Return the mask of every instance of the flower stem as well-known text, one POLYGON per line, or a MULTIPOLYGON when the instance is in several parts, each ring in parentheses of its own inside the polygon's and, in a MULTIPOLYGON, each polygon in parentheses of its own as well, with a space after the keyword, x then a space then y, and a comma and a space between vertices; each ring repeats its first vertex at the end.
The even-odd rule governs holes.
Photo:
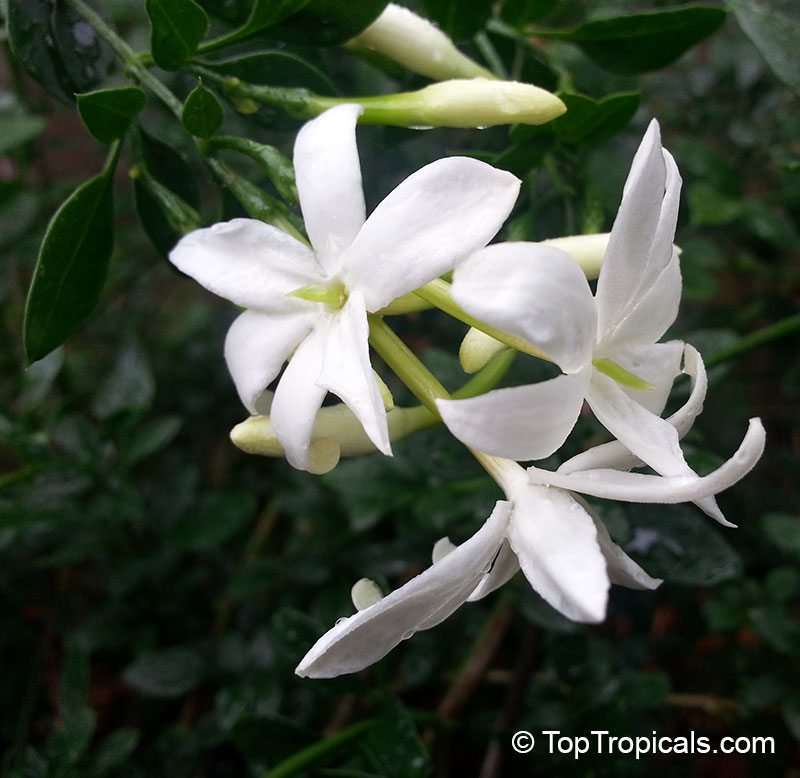
MULTIPOLYGON (((394 332, 379 316, 370 313, 368 317, 370 330, 369 343, 431 413, 439 420, 441 419, 435 399, 452 399, 450 394, 394 332)), ((514 461, 488 455, 468 447, 467 448, 492 478, 508 493, 510 485, 516 478, 524 477, 524 470, 514 461)))
POLYGON ((450 395, 444 387, 422 363, 418 358, 382 319, 371 313, 368 317, 370 330, 369 343, 428 410, 439 420, 440 416, 435 401, 437 399, 451 399, 450 395))
POLYGON ((795 314, 740 338, 730 345, 711 354, 704 360, 707 368, 732 360, 781 338, 800 332, 800 314, 795 314))
POLYGON ((91 7, 82 0, 68 0, 73 6, 111 47, 125 64, 126 72, 143 85, 148 87, 170 110, 179 120, 182 112, 182 103, 165 85, 142 65, 142 56, 136 54, 126 41, 119 37, 91 7))
POLYGON ((551 361, 545 354, 521 338, 509 334, 482 322, 464 311, 452 297, 450 290, 450 284, 441 279, 435 279, 414 292, 418 296, 457 319, 481 331, 513 349, 526 353, 541 359, 551 361))

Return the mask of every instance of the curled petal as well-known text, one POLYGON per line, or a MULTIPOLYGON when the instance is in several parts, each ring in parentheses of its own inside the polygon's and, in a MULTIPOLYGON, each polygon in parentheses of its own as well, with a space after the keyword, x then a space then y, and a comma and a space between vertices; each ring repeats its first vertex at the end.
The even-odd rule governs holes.
POLYGON ((457 609, 471 594, 496 555, 504 536, 511 509, 511 503, 499 501, 490 517, 475 535, 420 574, 373 605, 339 622, 317 641, 296 668, 296 673, 301 676, 327 678, 358 671, 378 661, 403 640, 409 638, 417 631, 435 626, 457 609))
POLYGON ((371 441, 384 454, 391 455, 386 412, 380 390, 370 363, 368 349, 368 327, 362 292, 356 291, 351 295, 342 310, 333 316, 328 330, 327 343, 318 384, 340 397, 358 418, 371 441))
POLYGON ((467 446, 491 455, 521 461, 537 460, 547 457, 560 447, 574 427, 582 406, 591 371, 587 370, 575 375, 564 375, 538 383, 496 390, 464 400, 437 400, 436 403, 443 420, 452 434, 467 446))
POLYGON ((365 221, 365 207, 360 166, 355 134, 356 122, 363 109, 359 104, 343 104, 328 110, 302 127, 297 136, 294 148, 294 163, 298 192, 307 232, 314 248, 329 273, 337 272, 336 259, 339 253, 352 242, 365 221))
POLYGON ((276 437, 284 448, 287 460, 294 468, 309 469, 311 435, 316 415, 327 393, 326 389, 317 384, 325 351, 327 336, 327 326, 319 325, 301 343, 290 360, 276 388, 271 408, 271 421, 276 437))
POLYGON ((545 244, 517 242, 496 244, 475 253, 459 266, 455 273, 451 291, 453 298, 471 315, 492 326, 521 338, 539 349, 569 374, 589 363, 596 340, 596 316, 594 300, 584 274, 574 259, 564 252, 545 244))
POLYGON ((271 314, 249 309, 241 314, 230 327, 225 340, 225 357, 227 365, 243 404, 253 414, 257 413, 256 405, 263 392, 278 374, 283 364, 301 341, 313 328, 313 316, 307 313, 271 314))
POLYGON ((550 485, 602 498, 631 502, 672 504, 695 501, 718 494, 736 483, 752 469, 763 452, 765 441, 765 431, 759 418, 749 420, 748 430, 735 454, 718 468, 706 476, 690 475, 667 477, 605 469, 588 470, 569 473, 552 472, 532 467, 527 469, 532 483, 550 485))
POLYGON ((590 515, 566 492, 556 489, 548 489, 529 484, 514 494, 514 510, 508 532, 508 539, 530 584, 549 604, 571 620, 592 623, 603 621, 605 615, 609 585, 605 561, 598 544, 596 528, 590 515))
POLYGON ((358 287, 365 291, 367 310, 374 312, 384 307, 394 299, 421 286, 452 268, 469 254, 485 245, 497 232, 512 209, 521 183, 514 175, 470 158, 452 157, 435 161, 409 176, 383 200, 369 217, 343 258, 346 285, 351 289, 358 287))
POLYGON ((309 304, 284 296, 290 292, 318 281, 320 272, 311 250, 300 242, 274 227, 256 220, 240 218, 194 231, 183 237, 170 253, 170 261, 180 270, 193 278, 210 291, 242 307, 256 309, 267 312, 289 312, 302 310, 309 304))

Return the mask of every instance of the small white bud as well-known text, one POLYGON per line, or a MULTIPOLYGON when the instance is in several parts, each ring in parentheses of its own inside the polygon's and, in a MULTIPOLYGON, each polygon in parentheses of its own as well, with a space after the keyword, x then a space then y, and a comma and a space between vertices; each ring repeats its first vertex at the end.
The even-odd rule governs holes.
POLYGON ((382 54, 413 71, 436 80, 442 80, 454 78, 493 77, 489 71, 461 53, 450 38, 429 21, 419 16, 406 8, 390 3, 376 20, 360 34, 350 41, 348 45, 360 45, 382 54))
POLYGON ((375 582, 367 578, 361 578, 351 587, 351 598, 355 608, 359 611, 364 610, 380 601, 383 597, 382 592, 375 582))
POLYGON ((435 564, 443 559, 458 547, 450 541, 448 537, 443 537, 434 544, 432 551, 432 562, 435 564))

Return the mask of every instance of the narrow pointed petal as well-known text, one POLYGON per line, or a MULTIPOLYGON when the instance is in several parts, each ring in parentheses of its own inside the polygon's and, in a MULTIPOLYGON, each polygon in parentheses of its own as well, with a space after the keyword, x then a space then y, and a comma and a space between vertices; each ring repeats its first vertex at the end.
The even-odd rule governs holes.
POLYGON ((285 451, 287 461, 296 469, 309 469, 309 449, 315 417, 328 391, 317 384, 326 347, 327 331, 325 324, 319 325, 303 340, 290 360, 276 388, 271 408, 271 420, 275 434, 285 451))
POLYGON ((654 590, 662 583, 663 579, 654 578, 649 575, 612 540, 605 525, 591 508, 582 500, 578 498, 594 521, 597 532, 598 543, 606 562, 607 570, 611 583, 634 589, 654 590))
POLYGON ((511 504, 500 500, 488 520, 472 537, 422 573, 372 606, 341 621, 317 641, 297 667, 296 673, 301 676, 327 678, 358 671, 378 661, 393 648, 419 630, 429 628, 441 622, 467 600, 499 549, 509 520, 511 504))
MULTIPOLYGON (((677 430, 678 438, 683 438, 692 426, 696 418, 702 411, 708 385, 707 376, 701 356, 690 344, 684 344, 684 361, 683 372, 691 377, 692 389, 686 403, 666 420, 677 430)), ((643 465, 642 460, 637 457, 617 439, 591 448, 563 462, 557 470, 562 473, 570 473, 583 470, 610 468, 621 470, 629 470, 643 465)))
POLYGON ((538 383, 496 390, 464 400, 436 400, 437 405, 443 420, 453 435, 466 445, 490 455, 521 461, 543 459, 559 448, 573 429, 581 409, 591 371, 587 370, 575 375, 564 375, 538 383))
POLYGON ((673 241, 678 208, 681 181, 673 158, 662 149, 658 124, 654 120, 648 128, 632 163, 617 216, 613 225, 597 286, 598 332, 601 337, 615 328, 622 319, 629 314, 644 290, 649 289, 673 256, 673 241))
POLYGON ((295 239, 272 226, 256 220, 241 218, 193 231, 182 238, 170 253, 170 261, 180 270, 193 278, 210 291, 242 307, 271 312, 300 311, 308 304, 303 301, 284 297, 290 292, 319 280, 320 272, 310 249, 295 239))
POLYGON ((520 181, 511 174, 470 158, 453 157, 438 160, 420 169, 406 179, 383 200, 369 217, 343 259, 348 287, 365 289, 367 310, 374 312, 384 307, 394 299, 416 289, 454 267, 469 254, 485 245, 498 231, 512 209, 518 193, 520 181))
POLYGON ((225 357, 227 365, 243 404, 254 415, 265 406, 257 406, 260 397, 266 388, 277 376, 283 364, 313 327, 313 315, 309 313, 271 314, 249 309, 241 314, 229 328, 225 342, 225 357))
POLYGON ((294 163, 297 187, 306 229, 312 245, 329 272, 334 272, 338 268, 328 266, 334 264, 339 253, 352 242, 365 221, 365 208, 360 165, 355 134, 356 121, 364 109, 359 104, 343 104, 328 110, 302 127, 297 136, 294 148, 294 163))
POLYGON ((489 572, 485 574, 478 585, 468 598, 469 602, 480 600, 506 583, 520 570, 519 560, 506 539, 504 540, 489 572))
POLYGON ((332 317, 321 372, 317 382, 342 400, 358 418, 369 438, 383 454, 392 455, 385 406, 370 363, 368 344, 368 327, 362 292, 356 291, 351 294, 342 310, 332 317))
POLYGON ((529 485, 513 495, 514 510, 508 532, 509 541, 530 584, 549 604, 568 618, 580 622, 595 623, 603 620, 605 616, 609 584, 605 561, 597 541, 597 533, 592 517, 565 491, 529 485))
POLYGON ((754 417, 749 423, 747 432, 739 447, 732 457, 710 474, 703 476, 695 475, 668 477, 603 469, 574 472, 569 474, 543 470, 533 467, 527 469, 532 483, 550 485, 602 498, 631 502, 672 504, 695 501, 718 494, 741 480, 755 465, 763 452, 765 441, 765 431, 759 419, 754 417))
POLYGON ((472 255, 455 272, 451 292, 453 297, 468 313, 492 326, 519 337, 538 348, 569 374, 589 363, 596 340, 596 316, 594 300, 583 272, 573 258, 556 248, 538 243, 515 242, 492 245, 472 255))

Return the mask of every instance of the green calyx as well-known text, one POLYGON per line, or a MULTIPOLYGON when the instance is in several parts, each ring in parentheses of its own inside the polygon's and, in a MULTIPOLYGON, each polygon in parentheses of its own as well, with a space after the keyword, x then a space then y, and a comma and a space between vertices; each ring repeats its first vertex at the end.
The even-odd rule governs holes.
POLYGON ((648 382, 627 370, 611 359, 605 358, 596 358, 592 360, 593 366, 600 372, 611 378, 619 384, 627 388, 644 391, 652 391, 655 387, 648 382))
POLYGON ((286 294, 287 297, 293 297, 312 302, 322 303, 335 310, 341 309, 344 305, 347 299, 347 294, 343 285, 339 284, 330 287, 319 284, 312 284, 308 286, 299 288, 286 294))

